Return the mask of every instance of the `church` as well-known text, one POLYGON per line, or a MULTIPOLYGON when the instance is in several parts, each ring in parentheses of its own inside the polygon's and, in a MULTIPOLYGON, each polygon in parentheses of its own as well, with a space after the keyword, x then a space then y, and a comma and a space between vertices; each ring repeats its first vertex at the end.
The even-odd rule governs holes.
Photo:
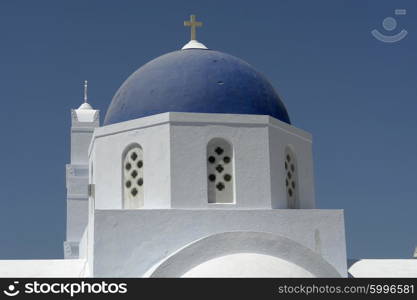
POLYGON ((71 111, 71 156, 66 168, 67 208, 67 226, 63 260, 0 260, 0 276, 5 277, 393 277, 417 277, 417 259, 366 259, 353 262, 347 260, 343 209, 316 209, 314 188, 313 141, 311 133, 294 126, 283 102, 266 77, 243 60, 207 47, 196 39, 196 28, 202 25, 194 15, 183 24, 191 28, 191 39, 181 49, 161 56, 147 63, 127 78, 112 99, 102 125, 99 114, 88 102, 86 81, 84 103, 71 111))

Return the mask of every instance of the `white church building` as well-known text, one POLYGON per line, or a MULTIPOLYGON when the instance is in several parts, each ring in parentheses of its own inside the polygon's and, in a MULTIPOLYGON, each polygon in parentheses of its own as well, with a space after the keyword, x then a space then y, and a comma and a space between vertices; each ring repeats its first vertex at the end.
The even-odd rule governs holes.
POLYGON ((315 203, 312 134, 292 125, 284 104, 268 80, 246 62, 227 54, 209 49, 196 39, 195 29, 202 24, 193 17, 184 24, 192 28, 191 41, 180 50, 163 55, 142 66, 123 83, 113 98, 101 126, 98 112, 86 100, 79 108, 71 111, 71 158, 66 167, 67 207, 67 228, 63 260, 0 260, 0 276, 5 277, 349 277, 417 277, 417 259, 385 260, 381 259, 359 260, 348 268, 343 210, 317 209, 315 203))

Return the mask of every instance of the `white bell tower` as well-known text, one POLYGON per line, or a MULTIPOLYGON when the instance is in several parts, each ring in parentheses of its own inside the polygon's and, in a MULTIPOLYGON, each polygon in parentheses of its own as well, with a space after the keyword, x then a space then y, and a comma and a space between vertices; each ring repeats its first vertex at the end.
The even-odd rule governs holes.
POLYGON ((87 100, 87 80, 84 83, 84 102, 80 105, 78 109, 71 109, 71 116, 72 121, 71 130, 71 154, 70 163, 66 165, 67 210, 67 219, 66 240, 64 243, 64 257, 69 259, 74 258, 78 258, 78 249, 79 243, 88 221, 88 150, 95 127, 99 127, 99 110, 94 110, 87 100))

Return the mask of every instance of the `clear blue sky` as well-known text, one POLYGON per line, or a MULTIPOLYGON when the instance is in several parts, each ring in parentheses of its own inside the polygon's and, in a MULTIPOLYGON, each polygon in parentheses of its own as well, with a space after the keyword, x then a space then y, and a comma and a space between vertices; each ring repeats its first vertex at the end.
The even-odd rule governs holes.
POLYGON ((82 100, 82 80, 89 79, 91 104, 100 110, 103 117, 113 95, 124 80, 134 71, 149 60, 167 52, 179 49, 187 40, 190 31, 181 24, 192 12, 205 23, 198 33, 199 39, 211 48, 232 54, 247 61, 268 77, 284 100, 294 125, 313 133, 317 204, 319 208, 345 208, 348 257, 354 258, 409 258, 417 242, 417 1, 352 0, 198 1, 133 1, 117 0, 27 1, 15 0, 0 2, 0 79, 1 99, 0 122, 1 137, 0 208, 0 259, 21 258, 62 258, 62 243, 65 237, 65 165, 69 160, 70 109, 78 107, 82 100), (382 43, 374 38, 369 31, 376 29, 388 34, 382 26, 382 19, 394 16, 399 26, 392 33, 405 29, 410 33, 404 40, 393 44, 382 43), (407 16, 395 16, 395 8, 407 8, 407 16))

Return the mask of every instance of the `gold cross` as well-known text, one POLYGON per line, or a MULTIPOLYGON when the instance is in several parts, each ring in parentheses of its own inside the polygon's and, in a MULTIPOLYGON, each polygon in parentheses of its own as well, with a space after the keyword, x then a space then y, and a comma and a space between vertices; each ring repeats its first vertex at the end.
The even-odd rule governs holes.
POLYGON ((197 22, 196 20, 196 16, 194 15, 190 15, 190 21, 184 21, 184 26, 191 27, 191 40, 196 40, 196 27, 200 27, 204 24, 201 22, 197 22))

